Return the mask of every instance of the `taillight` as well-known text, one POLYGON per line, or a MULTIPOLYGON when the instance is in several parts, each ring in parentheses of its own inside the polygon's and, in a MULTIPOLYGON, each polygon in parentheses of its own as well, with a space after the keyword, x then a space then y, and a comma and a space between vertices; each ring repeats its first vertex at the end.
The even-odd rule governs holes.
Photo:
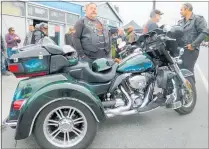
POLYGON ((15 73, 19 71, 19 67, 16 63, 15 65, 9 65, 8 69, 9 69, 10 72, 15 73))
POLYGON ((23 105, 25 100, 18 100, 14 102, 13 105, 13 109, 16 110, 21 110, 21 109, 23 105))

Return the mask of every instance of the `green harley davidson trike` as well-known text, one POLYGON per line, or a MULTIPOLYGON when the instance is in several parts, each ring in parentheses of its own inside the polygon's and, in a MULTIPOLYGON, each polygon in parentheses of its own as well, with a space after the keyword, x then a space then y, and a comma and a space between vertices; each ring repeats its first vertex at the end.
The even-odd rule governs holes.
POLYGON ((3 122, 16 130, 15 140, 20 140, 28 137, 33 134, 41 148, 62 148, 66 149, 75 148, 87 148, 93 140, 96 134, 98 124, 109 118, 117 116, 127 116, 150 111, 160 107, 171 108, 183 116, 192 112, 196 104, 196 92, 193 73, 185 69, 179 69, 178 65, 182 62, 180 58, 184 50, 179 40, 184 34, 179 26, 166 27, 159 29, 139 37, 134 44, 138 52, 134 52, 129 55, 120 62, 116 62, 104 58, 96 60, 90 64, 84 61, 79 61, 75 50, 69 46, 60 47, 55 45, 50 39, 46 37, 37 45, 31 45, 19 49, 19 52, 11 57, 10 62, 9 69, 17 77, 27 77, 19 82, 14 94, 9 115, 10 116, 3 122), (159 92, 154 95, 155 88, 159 88, 159 92), (141 47, 136 45, 144 45, 141 47))

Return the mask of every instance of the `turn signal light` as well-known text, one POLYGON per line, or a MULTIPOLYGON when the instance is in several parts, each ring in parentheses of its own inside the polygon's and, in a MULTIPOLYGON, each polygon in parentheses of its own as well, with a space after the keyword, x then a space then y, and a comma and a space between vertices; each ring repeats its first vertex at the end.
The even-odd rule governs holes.
POLYGON ((18 100, 14 102, 13 105, 13 109, 16 110, 21 110, 22 106, 23 105, 25 100, 18 100))
POLYGON ((121 61, 120 59, 116 58, 115 57, 115 62, 118 63, 122 62, 121 61))

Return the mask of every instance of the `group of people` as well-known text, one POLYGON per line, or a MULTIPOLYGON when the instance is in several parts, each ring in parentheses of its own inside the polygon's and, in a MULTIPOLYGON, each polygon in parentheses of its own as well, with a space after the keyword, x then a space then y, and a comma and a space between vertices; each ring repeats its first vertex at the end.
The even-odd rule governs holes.
MULTIPOLYGON (((10 74, 8 70, 7 71, 8 60, 12 55, 16 53, 16 52, 15 48, 19 46, 17 45, 21 43, 21 38, 15 33, 15 29, 12 27, 11 26, 8 30, 8 34, 5 36, 5 40, 1 35, 1 62, 2 68, 1 72, 3 76, 4 75, 9 76, 10 74)), ((37 24, 35 27, 32 25, 29 26, 29 31, 26 36, 24 41, 23 46, 26 46, 32 44, 37 44, 43 37, 48 35, 48 25, 45 23, 39 23, 41 24, 37 24)))
MULTIPOLYGON (((193 7, 191 3, 184 3, 181 8, 180 13, 182 17, 182 19, 178 21, 178 25, 182 27, 184 32, 183 40, 185 45, 185 49, 184 53, 181 58, 184 62, 178 67, 182 68, 185 68, 189 70, 194 73, 194 67, 196 62, 199 55, 200 46, 204 39, 209 35, 207 27, 207 23, 203 16, 194 14, 193 11, 193 7)), ((158 10, 154 10, 150 15, 151 19, 145 24, 143 32, 146 33, 159 27, 157 24, 160 20, 163 13, 158 10)))
MULTIPOLYGON (((73 46, 77 51, 78 55, 81 60, 86 60, 91 62, 99 58, 106 58, 117 57, 117 46, 119 45, 119 41, 125 41, 129 43, 134 42, 135 38, 134 29, 131 25, 126 32, 126 34, 123 28, 113 29, 109 30, 108 26, 99 21, 97 17, 97 5, 92 2, 86 5, 86 16, 78 20, 73 27, 70 28, 68 33, 65 36, 65 44, 73 46)), ((208 33, 207 24, 203 16, 197 15, 193 13, 193 6, 189 3, 184 3, 181 8, 181 12, 182 19, 177 23, 183 28, 184 34, 183 39, 186 45, 185 44, 186 49, 182 57, 183 62, 180 67, 185 68, 193 72, 194 72, 194 66, 198 57, 200 44, 204 40, 208 33)), ((48 34, 48 27, 46 23, 41 23, 35 27, 35 29, 31 26, 30 32, 27 35, 25 40, 24 45, 33 44, 37 43, 39 40, 48 34)), ((143 33, 147 33, 159 27, 157 24, 160 20, 163 13, 158 10, 153 10, 150 15, 150 19, 144 26, 143 33)), ((19 36, 14 33, 14 28, 9 28, 9 34, 6 36, 7 50, 8 57, 12 55, 12 50, 10 49, 22 41, 19 36)))
MULTIPOLYGON (((116 33, 110 34, 106 25, 101 23, 97 18, 97 5, 94 3, 89 3, 86 7, 86 16, 78 21, 75 25, 73 34, 72 35, 72 41, 73 45, 77 51, 81 59, 86 59, 90 61, 94 60, 98 58, 103 58, 110 57, 111 43, 114 42, 114 38, 124 38, 122 39, 130 43, 131 43, 135 40, 134 27, 130 26, 126 35, 124 35, 123 29, 118 29, 116 33)), ((184 32, 183 40, 185 44, 185 51, 182 57, 183 62, 180 66, 180 68, 184 68, 189 70, 194 73, 194 67, 196 62, 199 55, 200 46, 201 42, 205 39, 208 34, 207 23, 203 16, 194 14, 193 11, 193 7, 191 3, 184 3, 181 8, 180 12, 182 19, 178 21, 178 25, 181 26, 184 32)), ((150 15, 150 19, 144 26, 143 33, 149 32, 159 27, 157 24, 160 20, 163 13, 158 10, 153 10, 150 15)))

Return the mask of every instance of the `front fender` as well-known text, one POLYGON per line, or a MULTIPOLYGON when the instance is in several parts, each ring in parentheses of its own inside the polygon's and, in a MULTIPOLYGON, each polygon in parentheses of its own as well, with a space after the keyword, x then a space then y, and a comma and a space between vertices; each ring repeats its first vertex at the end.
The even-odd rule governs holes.
POLYGON ((190 71, 187 69, 181 69, 181 72, 185 78, 187 77, 194 76, 194 74, 190 71))
POLYGON ((15 139, 17 140, 24 139, 31 135, 35 122, 35 121, 39 114, 46 106, 62 99, 64 99, 60 97, 66 97, 71 100, 75 100, 80 102, 89 108, 92 113, 95 117, 98 122, 103 120, 105 119, 105 115, 103 107, 101 102, 98 96, 93 93, 90 89, 84 86, 79 84, 75 81, 73 81, 65 80, 65 81, 54 83, 47 86, 43 88, 38 91, 30 98, 29 98, 23 106, 21 110, 17 126, 16 131, 15 139))

